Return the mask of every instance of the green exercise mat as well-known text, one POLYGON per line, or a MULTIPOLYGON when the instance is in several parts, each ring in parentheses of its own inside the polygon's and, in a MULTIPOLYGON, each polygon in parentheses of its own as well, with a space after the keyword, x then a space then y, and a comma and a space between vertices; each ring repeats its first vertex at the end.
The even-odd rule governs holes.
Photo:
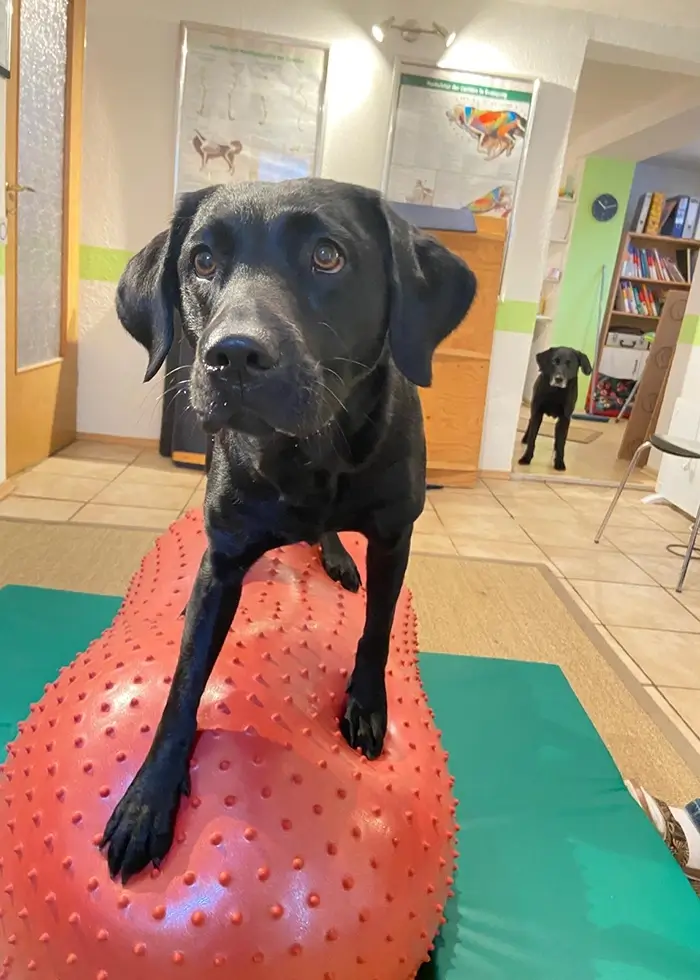
POLYGON ((30 704, 41 697, 46 683, 54 680, 61 667, 65 666, 111 623, 121 603, 121 598, 47 589, 12 586, 0 587, 0 666, 3 672, 0 687, 0 747, 15 736, 17 723, 27 716, 30 704))
POLYGON ((489 659, 426 654, 421 657, 422 677, 448 752, 459 805, 459 864, 455 892, 431 965, 420 974, 420 980, 645 980, 698 980, 700 976, 700 902, 648 819, 626 791, 617 768, 558 666, 489 659))
MULTIPOLYGON (((432 962, 419 973, 420 980, 700 980, 700 903, 655 831, 625 789, 615 765, 560 670, 556 666, 424 653, 421 657, 422 676, 447 749, 459 799, 460 857, 454 899, 447 908, 448 922, 438 940, 432 962)), ((121 601, 117 598, 22 587, 0 589, 0 645, 5 667, 0 695, 0 724, 10 737, 47 682, 110 623, 121 601)))

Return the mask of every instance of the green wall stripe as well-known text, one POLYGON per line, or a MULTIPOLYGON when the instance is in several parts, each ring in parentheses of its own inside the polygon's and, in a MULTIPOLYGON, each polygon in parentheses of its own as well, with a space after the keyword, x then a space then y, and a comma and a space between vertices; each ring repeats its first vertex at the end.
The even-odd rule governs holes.
POLYGON ((693 345, 694 346, 700 346, 700 315, 696 314, 685 314, 682 323, 681 330, 679 336, 679 342, 693 345))
POLYGON ((80 279, 87 280, 109 282, 117 282, 130 258, 134 253, 126 250, 105 248, 96 246, 80 245, 80 279))
POLYGON ((500 331, 516 333, 533 334, 538 305, 536 302, 504 299, 499 301, 496 316, 495 329, 500 331))
MULTIPOLYGON (((597 333, 600 326, 600 300, 601 278, 605 267, 605 289, 602 306, 604 310, 624 226, 624 220, 635 168, 635 162, 590 156, 586 162, 578 195, 578 202, 570 234, 570 242, 558 298, 553 334, 553 345, 569 346, 586 353, 592 361, 594 357, 597 333), (611 193, 617 198, 619 205, 616 217, 607 222, 596 221, 592 215, 592 202, 600 193, 611 193)), ((581 383, 579 394, 579 407, 585 401, 587 386, 581 383)))

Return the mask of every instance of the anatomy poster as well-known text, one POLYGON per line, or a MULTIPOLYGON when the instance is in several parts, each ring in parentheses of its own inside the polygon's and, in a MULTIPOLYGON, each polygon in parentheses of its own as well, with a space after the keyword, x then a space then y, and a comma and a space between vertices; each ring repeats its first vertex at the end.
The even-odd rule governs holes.
POLYGON ((469 210, 475 213, 507 217, 512 210, 516 183, 523 152, 532 98, 532 86, 527 83, 503 78, 412 66, 402 66, 400 77, 386 192, 389 200, 469 210))
POLYGON ((263 35, 186 26, 184 35, 177 160, 176 193, 180 193, 216 183, 254 180, 273 181, 314 175, 319 163, 320 131, 328 51, 320 47, 270 38, 263 35))

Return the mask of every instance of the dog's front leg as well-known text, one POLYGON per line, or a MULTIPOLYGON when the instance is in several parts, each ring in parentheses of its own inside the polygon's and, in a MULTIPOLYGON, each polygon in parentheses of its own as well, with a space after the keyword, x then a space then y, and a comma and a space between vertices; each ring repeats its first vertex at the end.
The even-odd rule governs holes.
POLYGON ((254 562, 278 542, 247 544, 236 554, 214 550, 211 545, 205 553, 187 607, 179 659, 165 708, 146 759, 107 824, 101 846, 106 847, 110 874, 114 877, 120 874, 124 882, 152 862, 156 867, 170 850, 181 795, 190 793, 189 763, 196 733, 197 710, 207 682, 232 622, 240 600, 243 577, 254 562))
POLYGON ((570 425, 570 419, 562 417, 557 420, 555 428, 554 449, 554 468, 558 471, 565 471, 566 469, 564 458, 564 451, 570 425))
POLYGON ((529 465, 534 455, 536 440, 543 420, 543 416, 542 412, 532 413, 527 429, 527 443, 524 453, 518 461, 519 465, 529 465))
POLYGON ((361 576, 353 559, 342 543, 336 532, 326 532, 320 538, 321 560, 325 571, 332 580, 338 582, 345 590, 356 593, 361 585, 361 576))
POLYGON ((358 645, 355 664, 349 687, 345 714, 341 721, 341 729, 346 740, 352 748, 360 748, 363 754, 373 760, 381 754, 387 726, 387 700, 385 682, 385 673, 395 609, 404 578, 409 556, 412 524, 390 537, 369 536, 367 558, 367 604, 364 630, 358 645))

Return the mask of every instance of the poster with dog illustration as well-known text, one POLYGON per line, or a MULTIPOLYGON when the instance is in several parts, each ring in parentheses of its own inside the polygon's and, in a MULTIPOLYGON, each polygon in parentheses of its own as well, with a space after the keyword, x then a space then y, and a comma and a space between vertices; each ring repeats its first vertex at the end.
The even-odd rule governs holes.
POLYGON ((511 214, 531 109, 532 85, 518 80, 462 72, 403 65, 399 71, 397 100, 387 170, 386 193, 391 200, 460 209, 467 208, 477 214, 488 214, 507 218, 511 214))
POLYGON ((328 50, 320 46, 233 30, 193 26, 184 26, 176 174, 176 194, 216 183, 255 180, 273 181, 316 174, 319 166, 319 146, 328 50))

